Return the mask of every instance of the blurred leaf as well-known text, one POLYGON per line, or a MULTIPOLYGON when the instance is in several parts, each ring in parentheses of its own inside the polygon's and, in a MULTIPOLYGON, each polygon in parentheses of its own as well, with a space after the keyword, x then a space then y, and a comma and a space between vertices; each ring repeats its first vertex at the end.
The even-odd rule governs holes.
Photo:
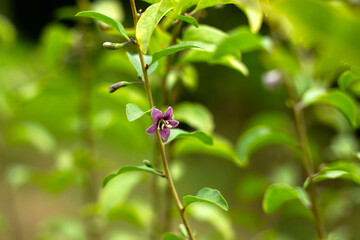
MULTIPOLYGON (((337 163, 330 164, 327 166, 321 169, 319 172, 312 176, 312 182, 318 182, 331 179, 345 179, 350 180, 358 184, 360 184, 360 167, 358 164, 349 162, 335 162, 337 163)), ((308 177, 304 183, 304 188, 307 188, 310 183, 310 178, 308 177)))
POLYGON ((49 174, 39 176, 37 180, 38 181, 40 186, 46 190, 50 192, 55 193, 61 192, 68 188, 68 187, 79 183, 79 178, 82 176, 80 176, 76 173, 73 171, 60 171, 58 170, 54 172, 49 174))
POLYGON ((296 34, 293 36, 296 41, 310 45, 315 45, 314 47, 321 49, 328 53, 332 58, 342 60, 360 63, 360 45, 358 44, 360 41, 360 35, 356 33, 360 32, 360 22, 357 11, 353 11, 345 4, 335 4, 331 1, 321 1, 305 0, 301 1, 287 0, 272 2, 273 12, 278 13, 286 17, 291 24, 292 31, 296 34))
POLYGON ((126 105, 126 113, 128 121, 132 122, 133 121, 140 118, 146 114, 147 113, 151 112, 154 108, 154 107, 146 111, 141 110, 136 104, 130 103, 126 105))
POLYGON ((212 137, 201 131, 189 132, 186 131, 181 129, 172 129, 170 133, 170 135, 168 139, 167 138, 167 143, 168 143, 178 138, 186 138, 190 137, 195 138, 204 143, 208 145, 212 145, 214 143, 212 137))
POLYGON ((9 44, 9 45, 14 44, 15 44, 16 40, 16 36, 17 34, 16 30, 14 26, 5 16, 1 15, 0 16, 0 43, 9 44))
POLYGON ((186 208, 188 206, 192 203, 197 202, 204 202, 212 204, 221 208, 226 211, 228 211, 228 205, 226 201, 218 190, 205 187, 198 192, 196 196, 188 195, 183 197, 183 201, 186 208))
POLYGON ((100 213, 103 216, 107 216, 110 211, 115 207, 121 203, 124 203, 126 199, 136 184, 140 182, 141 178, 140 174, 134 173, 132 174, 120 174, 114 177, 100 193, 99 201, 100 213))
POLYGON ((255 0, 246 1, 240 0, 200 0, 197 5, 195 11, 198 11, 202 9, 214 6, 220 4, 233 4, 244 11, 248 19, 252 32, 258 32, 260 28, 262 23, 263 15, 259 1, 255 0))
POLYGON ((201 154, 210 155, 230 160, 238 165, 239 162, 233 147, 231 143, 230 143, 225 139, 218 136, 213 136, 214 144, 212 145, 207 145, 199 141, 194 139, 185 139, 177 141, 174 145, 174 155, 197 154, 201 154))
POLYGON ((270 186, 269 186, 265 193, 265 195, 263 201, 263 210, 268 214, 272 213, 283 204, 288 201, 293 200, 295 199, 300 201, 302 204, 308 208, 310 207, 310 201, 304 189, 298 187, 296 188, 283 184, 274 184, 270 186))
POLYGON ((38 239, 45 240, 62 239, 81 240, 85 240, 86 238, 85 228, 81 222, 79 221, 68 218, 54 218, 46 221, 45 226, 44 226, 40 233, 40 235, 38 239))
POLYGON ((197 28, 199 27, 199 25, 197 21, 194 17, 191 16, 177 15, 173 18, 180 20, 184 22, 186 22, 192 25, 197 28))
POLYGON ((345 71, 339 78, 338 81, 339 88, 342 90, 346 90, 348 89, 352 90, 351 85, 360 82, 360 68, 357 68, 355 67, 350 70, 345 71))
POLYGON ((148 7, 142 15, 137 24, 136 29, 136 37, 139 45, 142 52, 145 53, 147 52, 151 36, 153 32, 157 25, 165 14, 173 8, 173 1, 171 0, 161 0, 161 2, 160 3, 156 3, 148 7))
POLYGON ((186 87, 191 91, 196 89, 198 85, 198 74, 196 68, 191 65, 185 65, 181 70, 181 72, 180 77, 185 87, 186 87))
POLYGON ((240 162, 240 165, 244 166, 248 164, 250 155, 257 150, 265 146, 281 144, 293 147, 297 145, 296 144, 291 136, 285 132, 272 129, 266 126, 257 126, 248 130, 243 134, 239 138, 237 142, 236 147, 238 158, 240 162))
POLYGON ((10 128, 9 135, 10 142, 16 144, 23 143, 27 143, 32 145, 40 151, 44 153, 49 153, 55 149, 56 143, 55 139, 47 129, 41 125, 31 122, 22 122, 24 123, 19 123, 10 128))
POLYGON ((334 90, 327 92, 323 90, 311 89, 305 93, 302 99, 302 102, 305 107, 309 106, 313 104, 325 104, 333 107, 337 109, 342 112, 349 122, 352 127, 356 127, 356 118, 357 112, 356 103, 350 96, 345 93, 338 90, 334 90))
POLYGON ((197 28, 192 26, 186 29, 183 36, 183 40, 186 41, 191 41, 198 42, 204 45, 208 51, 209 51, 213 50, 218 43, 224 38, 228 35, 222 31, 221 30, 211 26, 205 25, 199 25, 199 27, 197 28))
POLYGON ((204 48, 201 44, 194 42, 184 42, 179 44, 173 45, 159 52, 155 52, 152 57, 152 63, 153 63, 159 60, 159 59, 168 55, 170 55, 183 50, 191 48, 204 48))
POLYGON ((125 38, 128 40, 130 40, 126 33, 126 32, 122 24, 118 21, 112 18, 100 13, 92 11, 83 11, 76 14, 76 16, 81 17, 86 17, 98 20, 107 24, 112 27, 117 31, 125 38))
MULTIPOLYGON (((140 59, 138 54, 135 54, 133 55, 127 52, 127 55, 130 61, 138 74, 139 75, 143 78, 144 78, 140 59)), ((151 75, 156 69, 158 65, 156 61, 154 64, 153 64, 147 69, 148 75, 151 75)), ((152 57, 150 56, 144 55, 144 59, 145 63, 146 64, 150 65, 152 61, 152 57)))
POLYGON ((177 235, 170 233, 166 233, 162 236, 161 240, 183 240, 185 239, 177 236, 177 235))
POLYGON ((27 166, 18 164, 15 164, 8 167, 7 168, 5 173, 5 177, 6 181, 13 187, 16 188, 26 183, 31 179, 32 175, 31 168, 30 170, 27 166))
POLYGON ((268 182, 265 177, 259 174, 249 174, 249 173, 242 176, 241 176, 237 186, 236 189, 236 194, 238 198, 239 199, 243 201, 253 202, 261 198, 262 198, 264 192, 268 184, 268 182))
POLYGON ((142 165, 138 166, 125 166, 120 169, 117 173, 110 174, 105 177, 102 184, 103 189, 109 182, 110 181, 117 176, 124 173, 138 171, 142 171, 152 173, 159 176, 163 176, 163 173, 147 165, 142 165))
POLYGON ((121 203, 118 205, 113 207, 108 213, 107 217, 109 220, 116 221, 125 221, 134 225, 135 226, 141 226, 143 222, 142 221, 140 216, 138 213, 137 208, 136 210, 133 206, 126 204, 121 203))
POLYGON ((222 41, 218 44, 216 49, 213 55, 213 58, 219 58, 223 56, 231 54, 232 55, 236 55, 239 51, 242 52, 246 52, 255 50, 263 48, 262 47, 262 45, 260 37, 251 33, 247 28, 241 27, 240 28, 233 30, 229 35, 222 39, 222 41))
MULTIPOLYGON (((193 206, 188 210, 189 215, 193 218, 201 221, 209 223, 212 227, 214 229, 222 235, 220 236, 218 235, 213 239, 231 240, 235 239, 235 233, 232 226, 232 223, 227 214, 216 206, 203 203, 198 204, 193 206)), ((212 231, 207 231, 210 233, 212 231)))
POLYGON ((214 124, 212 115, 208 109, 204 106, 198 103, 184 102, 182 102, 175 107, 174 112, 175 119, 179 120, 178 121, 187 123, 190 126, 205 132, 206 133, 210 133, 212 132, 214 128, 214 124))
POLYGON ((91 10, 102 13, 107 16, 112 18, 118 20, 118 22, 123 22, 125 16, 123 10, 122 4, 121 2, 111 1, 96 1, 91 3, 91 10))

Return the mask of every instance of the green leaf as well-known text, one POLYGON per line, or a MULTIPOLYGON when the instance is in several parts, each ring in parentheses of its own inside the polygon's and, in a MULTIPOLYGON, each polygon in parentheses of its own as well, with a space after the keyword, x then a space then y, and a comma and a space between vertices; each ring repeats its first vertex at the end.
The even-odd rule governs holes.
POLYGON ((282 131, 278 131, 271 128, 267 126, 261 125, 252 128, 248 130, 243 134, 239 138, 236 145, 237 155, 240 162, 240 165, 244 166, 248 164, 250 155, 259 149, 266 146, 273 145, 281 144, 291 146, 295 146, 295 142, 290 135, 282 131))
POLYGON ((194 17, 191 16, 177 15, 173 18, 180 20, 184 22, 186 22, 192 25, 197 28, 199 27, 199 25, 197 21, 194 17))
POLYGON ((174 110, 174 115, 176 120, 184 122, 192 127, 198 129, 207 133, 211 133, 214 129, 214 125, 213 118, 209 110, 204 106, 198 103, 184 102, 178 105, 177 105, 175 109, 174 110))
POLYGON ((129 172, 139 171, 143 171, 147 172, 152 173, 159 176, 163 176, 163 173, 147 165, 142 165, 138 166, 125 166, 120 169, 117 173, 110 174, 105 177, 102 184, 103 189, 108 183, 111 180, 115 177, 121 174, 129 172))
MULTIPOLYGON (((358 184, 360 184, 360 168, 358 164, 349 162, 338 162, 329 165, 320 170, 320 171, 312 176, 312 181, 313 183, 332 179, 345 179, 350 180, 358 184)), ((307 188, 310 183, 310 177, 308 177, 304 183, 304 188, 307 188)))
POLYGON ((207 145, 195 139, 189 138, 176 141, 174 145, 174 154, 178 156, 182 155, 191 154, 201 154, 214 156, 229 160, 239 165, 239 162, 233 147, 231 143, 227 140, 221 137, 217 136, 213 136, 214 144, 212 145, 207 145))
POLYGON ((186 131, 181 129, 172 129, 169 137, 166 142, 170 142, 176 139, 181 138, 185 138, 190 137, 195 138, 208 145, 212 145, 213 144, 213 140, 212 137, 205 133, 201 131, 189 132, 186 131))
POLYGON ((310 206, 310 201, 305 190, 299 187, 295 188, 284 184, 274 184, 270 186, 269 186, 265 193, 265 195, 263 201, 263 210, 268 214, 272 213, 283 204, 288 201, 293 200, 295 199, 300 201, 305 207, 309 208, 310 206))
POLYGON ((159 3, 154 4, 147 8, 143 14, 141 16, 137 24, 136 31, 136 37, 139 45, 142 52, 145 53, 147 52, 151 36, 153 32, 157 25, 165 14, 173 8, 173 1, 171 0, 163 0, 159 3))
POLYGON ((198 192, 196 196, 188 195, 183 197, 183 201, 186 208, 188 206, 192 203, 197 202, 204 202, 212 204, 221 208, 226 211, 228 211, 228 205, 226 201, 218 190, 205 187, 198 192))
POLYGON ((202 9, 214 6, 220 4, 234 4, 240 9, 244 11, 248 19, 250 26, 251 30, 253 33, 258 32, 261 26, 263 18, 263 13, 261 9, 261 6, 258 0, 245 1, 233 0, 200 0, 197 5, 195 11, 198 11, 202 9))
POLYGON ((305 107, 315 104, 325 104, 333 107, 340 111, 348 120, 352 127, 356 127, 356 118, 357 110, 355 101, 347 94, 338 90, 334 90, 327 92, 323 90, 317 90, 311 89, 305 93, 302 99, 302 102, 305 107))
POLYGON ((176 235, 172 233, 166 233, 162 236, 161 240, 184 240, 184 238, 179 237, 176 235))
POLYGON ((338 80, 338 84, 340 89, 345 90, 349 89, 352 84, 360 81, 360 68, 353 68, 352 70, 348 70, 343 73, 339 78, 338 80))
POLYGON ((183 40, 186 41, 191 41, 198 42, 204 45, 209 51, 213 50, 218 43, 224 38, 228 35, 227 34, 219 29, 216 28, 211 26, 205 25, 199 25, 199 27, 197 28, 192 26, 186 29, 183 36, 183 40))
MULTIPOLYGON (((138 74, 143 78, 144 78, 140 59, 138 54, 135 54, 133 55, 127 52, 127 55, 130 61, 138 74)), ((150 75, 157 69, 158 63, 156 62, 149 67, 147 71, 149 76, 150 75)), ((144 55, 144 59, 145 63, 146 64, 150 65, 152 61, 152 57, 147 55, 144 55)))
POLYGON ((86 17, 101 21, 107 24, 112 27, 117 31, 125 38, 128 40, 130 40, 126 33, 124 28, 122 24, 118 21, 112 18, 100 13, 92 11, 83 11, 76 14, 76 16, 81 17, 86 17))
POLYGON ((214 53, 213 58, 219 58, 226 55, 234 55, 238 54, 239 50, 241 52, 246 52, 255 50, 263 48, 262 47, 262 45, 260 37, 256 35, 251 33, 247 28, 242 27, 235 30, 227 36, 224 38, 222 40, 218 45, 214 53))
POLYGON ((137 119, 138 119, 146 114, 146 113, 151 112, 154 107, 146 111, 144 111, 137 106, 136 104, 130 103, 126 105, 126 113, 128 121, 132 122, 133 121, 137 119))
POLYGON ((168 55, 170 55, 183 50, 191 48, 203 48, 205 47, 200 44, 195 42, 185 42, 175 45, 173 45, 161 51, 154 53, 152 57, 152 63, 153 63, 159 60, 159 59, 168 55))

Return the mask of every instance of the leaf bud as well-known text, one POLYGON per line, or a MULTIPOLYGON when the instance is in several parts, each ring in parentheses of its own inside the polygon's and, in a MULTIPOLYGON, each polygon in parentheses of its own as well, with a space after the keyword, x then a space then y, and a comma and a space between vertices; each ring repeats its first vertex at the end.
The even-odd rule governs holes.
POLYGON ((104 48, 110 50, 115 50, 119 49, 125 45, 120 43, 104 42, 103 45, 104 48))

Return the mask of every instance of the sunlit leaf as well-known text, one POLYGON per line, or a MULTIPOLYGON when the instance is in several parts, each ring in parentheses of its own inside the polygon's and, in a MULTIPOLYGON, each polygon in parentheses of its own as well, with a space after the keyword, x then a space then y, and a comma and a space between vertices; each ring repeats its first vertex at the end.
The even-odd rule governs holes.
POLYGON ((31 169, 30 169, 25 165, 15 164, 10 166, 6 169, 5 176, 6 181, 14 188, 19 187, 24 184, 28 182, 31 178, 32 174, 31 169))
POLYGON ((240 162, 240 165, 247 165, 249 161, 249 156, 257 150, 265 146, 281 144, 283 145, 294 146, 296 144, 291 136, 285 132, 272 129, 269 127, 263 125, 261 126, 257 126, 250 129, 240 136, 237 142, 236 147, 238 158, 240 162))
MULTIPOLYGON (((350 180, 358 184, 360 184, 360 167, 358 164, 349 162, 338 162, 329 165, 320 170, 320 171, 313 176, 312 177, 312 182, 318 182, 333 179, 345 179, 350 180)), ((310 178, 308 177, 304 183, 304 187, 307 188, 310 183, 310 178)))
POLYGON ((339 78, 338 81, 339 88, 343 90, 347 90, 348 89, 353 90, 352 87, 352 85, 359 84, 360 80, 360 68, 353 68, 353 69, 345 71, 339 78))
POLYGON ((199 25, 199 27, 197 28, 192 26, 186 29, 183 36, 183 40, 186 41, 191 41, 198 42, 204 45, 207 49, 207 50, 211 50, 215 48, 215 45, 219 43, 223 38, 227 36, 227 34, 219 29, 216 28, 211 26, 205 25, 199 25))
POLYGON ((76 14, 76 16, 81 17, 86 17, 101 21, 107 24, 112 27, 117 31, 125 38, 129 41, 129 37, 128 37, 122 24, 118 21, 112 18, 98 12, 90 11, 83 11, 76 14))
POLYGON ((180 129, 172 129, 169 137, 166 142, 170 142, 176 139, 183 138, 189 138, 187 137, 195 138, 204 143, 204 144, 211 145, 213 144, 213 140, 212 137, 205 133, 201 131, 188 132, 184 130, 180 129))
POLYGON ((296 188, 283 184, 273 184, 266 190, 265 195, 263 201, 263 210, 268 214, 272 213, 283 204, 288 201, 293 200, 295 199, 300 201, 302 204, 308 208, 310 207, 310 201, 308 196, 304 189, 300 188, 296 188))
POLYGON ((144 111, 135 104, 131 103, 130 103, 126 105, 126 113, 128 121, 132 122, 133 121, 140 118, 146 114, 147 113, 151 112, 154 107, 146 111, 144 111))
POLYGON ((139 45, 142 52, 145 53, 147 52, 151 36, 154 30, 159 22, 165 14, 173 8, 173 1, 171 0, 161 0, 161 2, 160 3, 156 3, 148 7, 142 15, 137 24, 136 31, 136 37, 139 45))
POLYGON ((147 165, 142 165, 138 166, 125 166, 120 169, 117 173, 110 174, 105 177, 102 184, 103 189, 108 183, 111 180, 115 177, 121 174, 129 172, 140 171, 148 172, 159 176, 163 176, 163 173, 147 165))
POLYGON ((135 226, 141 226, 143 222, 142 221, 140 216, 136 208, 131 205, 122 203, 118 204, 120 205, 115 206, 109 211, 107 215, 107 219, 114 221, 118 221, 120 220, 125 221, 134 225, 135 226))
POLYGON ((222 40, 218 45, 214 53, 213 58, 219 58, 226 55, 233 54, 231 55, 236 54, 240 51, 241 52, 246 52, 255 50, 263 48, 262 47, 262 45, 260 37, 251 33, 247 28, 241 27, 231 32, 229 35, 222 39, 222 40))
POLYGON ((181 122, 184 122, 193 127, 207 133, 211 133, 212 132, 214 128, 214 124, 212 115, 208 109, 204 106, 198 103, 184 102, 181 103, 175 107, 174 112, 175 119, 176 119, 181 122))
POLYGON ((195 195, 197 196, 188 195, 183 197, 183 201, 185 206, 188 206, 193 203, 198 202, 204 202, 212 204, 221 208, 226 211, 228 211, 228 205, 226 201, 218 190, 206 187, 202 189, 195 195))
MULTIPOLYGON (((143 72, 140 59, 138 54, 135 54, 133 55, 127 52, 127 55, 129 59, 139 76, 141 76, 143 79, 144 77, 143 72)), ((147 71, 149 76, 150 75, 155 71, 157 67, 157 62, 156 62, 150 66, 147 71)), ((145 63, 146 64, 150 65, 152 61, 152 57, 150 56, 144 55, 144 59, 145 63)))
POLYGON ((166 233, 162 236, 161 240, 184 240, 184 238, 179 237, 176 235, 172 233, 166 233))
POLYGON ((348 120, 352 127, 356 127, 356 116, 357 110, 355 101, 351 97, 345 93, 338 90, 334 90, 327 92, 323 90, 309 90, 303 95, 302 102, 305 107, 309 106, 313 104, 325 104, 333 107, 339 110, 348 120))
POLYGON ((152 57, 152 63, 153 63, 159 60, 159 59, 168 55, 170 55, 183 50, 191 48, 204 48, 201 44, 194 42, 184 42, 179 44, 173 45, 159 52, 155 52, 152 57))

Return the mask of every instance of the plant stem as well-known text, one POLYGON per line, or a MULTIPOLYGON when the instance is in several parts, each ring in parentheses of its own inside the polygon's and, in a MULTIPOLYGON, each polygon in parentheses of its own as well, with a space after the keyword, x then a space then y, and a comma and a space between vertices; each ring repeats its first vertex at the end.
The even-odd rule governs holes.
MULTIPOLYGON (((174 184, 172 179, 171 174, 169 167, 165 149, 165 145, 162 140, 159 132, 156 132, 156 138, 157 144, 159 148, 161 158, 164 169, 165 177, 167 179, 170 191, 171 191, 173 198, 175 202, 184 224, 188 233, 190 240, 195 240, 192 230, 184 210, 186 209, 183 207, 178 195, 174 184)), ((144 77, 144 85, 150 108, 154 107, 153 101, 152 94, 148 78, 147 67, 145 63, 143 54, 137 41, 135 43, 140 60, 144 77)), ((132 11, 134 22, 134 28, 135 30, 137 25, 138 17, 136 9, 135 0, 130 0, 132 11)))
POLYGON ((312 180, 312 176, 314 175, 314 170, 312 162, 310 157, 309 150, 307 144, 307 136, 304 118, 303 108, 300 102, 296 98, 292 85, 285 79, 285 87, 288 95, 290 99, 294 117, 296 131, 300 145, 300 149, 303 154, 305 161, 304 163, 306 172, 310 180, 309 187, 309 193, 312 205, 311 211, 312 211, 315 221, 315 226, 318 237, 321 240, 326 240, 325 236, 323 224, 320 218, 317 193, 314 184, 312 180))

